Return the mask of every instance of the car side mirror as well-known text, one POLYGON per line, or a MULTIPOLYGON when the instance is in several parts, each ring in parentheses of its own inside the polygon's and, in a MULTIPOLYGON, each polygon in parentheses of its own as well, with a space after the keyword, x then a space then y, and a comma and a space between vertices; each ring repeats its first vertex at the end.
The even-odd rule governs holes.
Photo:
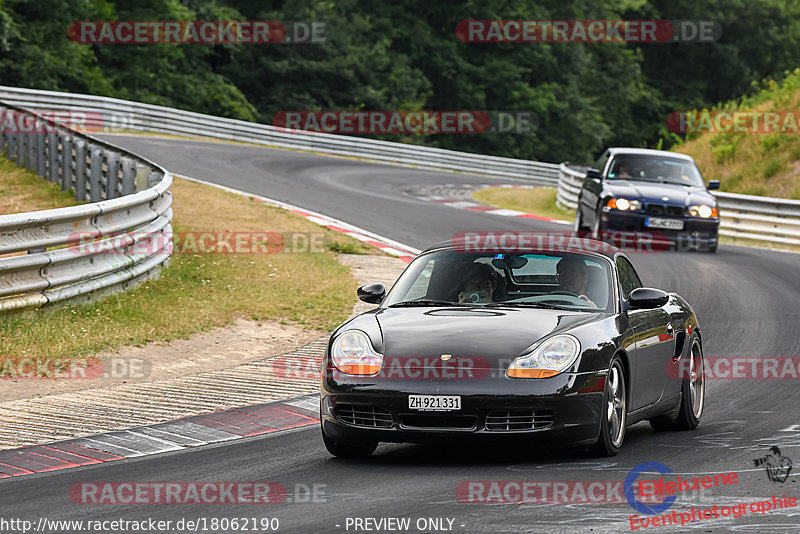
POLYGON ((587 169, 586 174, 587 178, 595 179, 600 180, 602 179, 602 175, 600 171, 594 168, 591 168, 587 169))
POLYGON ((663 307, 669 300, 669 294, 663 290, 652 288, 639 288, 632 291, 628 298, 628 302, 631 308, 636 309, 649 309, 663 307))
POLYGON ((720 181, 718 180, 711 180, 708 182, 707 189, 710 190, 716 190, 720 189, 720 181))
POLYGON ((362 301, 371 304, 380 304, 385 297, 386 293, 385 285, 381 283, 374 283, 360 286, 357 291, 358 298, 362 301))

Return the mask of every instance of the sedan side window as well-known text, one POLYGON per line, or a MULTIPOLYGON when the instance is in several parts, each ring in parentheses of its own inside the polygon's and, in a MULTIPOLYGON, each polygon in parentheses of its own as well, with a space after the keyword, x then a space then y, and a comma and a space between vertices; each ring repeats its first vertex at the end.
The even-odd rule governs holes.
POLYGON ((607 150, 601 157, 597 159, 593 165, 593 169, 594 168, 600 171, 602 174, 604 170, 610 155, 610 154, 607 150))
POLYGON ((620 257, 616 260, 619 279, 623 298, 627 300, 631 292, 635 289, 643 287, 641 282, 632 264, 627 259, 620 257))

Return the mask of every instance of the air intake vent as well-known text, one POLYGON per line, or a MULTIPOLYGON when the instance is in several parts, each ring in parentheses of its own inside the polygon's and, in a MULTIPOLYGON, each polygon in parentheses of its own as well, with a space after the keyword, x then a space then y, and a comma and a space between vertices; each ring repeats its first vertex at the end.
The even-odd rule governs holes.
POLYGON ((527 430, 539 429, 549 427, 553 422, 553 416, 552 412, 528 410, 496 410, 487 414, 485 424, 486 430, 495 431, 504 431, 527 430))
POLYGON ((335 408, 335 413, 338 419, 342 422, 350 425, 377 428, 390 428, 393 423, 392 415, 389 410, 385 408, 366 405, 338 404, 335 408))
POLYGON ((474 430, 477 425, 477 418, 474 416, 454 415, 436 414, 405 414, 401 416, 401 423, 403 427, 414 428, 446 429, 469 430, 474 430))
POLYGON ((646 207, 646 213, 650 215, 664 215, 671 216, 680 217, 684 215, 684 208, 681 206, 669 205, 653 203, 648 203, 646 207))

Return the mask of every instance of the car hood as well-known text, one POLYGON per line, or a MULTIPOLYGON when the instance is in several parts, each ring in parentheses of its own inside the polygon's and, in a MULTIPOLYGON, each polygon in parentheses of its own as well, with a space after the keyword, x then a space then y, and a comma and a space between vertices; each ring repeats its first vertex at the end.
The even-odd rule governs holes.
POLYGON ((617 198, 622 197, 647 201, 655 201, 669 204, 686 206, 702 204, 716 205, 716 200, 705 187, 695 186, 689 187, 680 185, 628 180, 610 180, 604 183, 608 193, 617 198), (662 200, 665 196, 669 200, 662 200))
POLYGON ((551 333, 564 331, 597 319, 599 314, 592 313, 526 308, 435 307, 409 308, 383 308, 375 315, 383 335, 385 363, 389 364, 395 359, 417 358, 423 363, 438 360, 442 354, 451 354, 453 359, 470 358, 474 368, 504 368, 510 360, 518 356, 532 344, 551 333))

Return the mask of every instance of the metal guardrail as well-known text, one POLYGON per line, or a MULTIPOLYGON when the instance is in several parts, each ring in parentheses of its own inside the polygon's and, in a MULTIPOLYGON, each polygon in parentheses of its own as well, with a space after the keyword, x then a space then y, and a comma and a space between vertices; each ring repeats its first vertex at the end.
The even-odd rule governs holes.
MULTIPOLYGON (((792 245, 800 245, 800 201, 785 199, 738 194, 713 191, 720 207, 720 235, 730 237, 792 245)), ((575 209, 579 192, 585 177, 585 168, 570 167, 566 164, 560 164, 559 171, 557 202, 560 206, 575 209)))
POLYGON ((53 111, 60 110, 86 113, 86 127, 101 130, 126 130, 156 132, 194 137, 209 137, 277 147, 364 158, 381 162, 430 169, 525 179, 534 183, 556 185, 558 178, 558 164, 482 155, 401 143, 383 141, 353 136, 306 132, 293 132, 267 125, 231 119, 106 97, 65 93, 0 86, 0 99, 25 108, 53 111))
POLYGON ((0 311, 41 306, 84 298, 88 300, 111 292, 129 289, 146 279, 158 277, 161 267, 169 260, 171 240, 172 196, 169 190, 173 178, 166 170, 152 162, 116 146, 77 132, 44 117, 0 101, 0 151, 20 165, 61 186, 62 190, 74 190, 76 201, 90 200, 89 204, 34 212, 0 215, 0 311), (8 125, 13 123, 27 125, 22 132, 8 125))

